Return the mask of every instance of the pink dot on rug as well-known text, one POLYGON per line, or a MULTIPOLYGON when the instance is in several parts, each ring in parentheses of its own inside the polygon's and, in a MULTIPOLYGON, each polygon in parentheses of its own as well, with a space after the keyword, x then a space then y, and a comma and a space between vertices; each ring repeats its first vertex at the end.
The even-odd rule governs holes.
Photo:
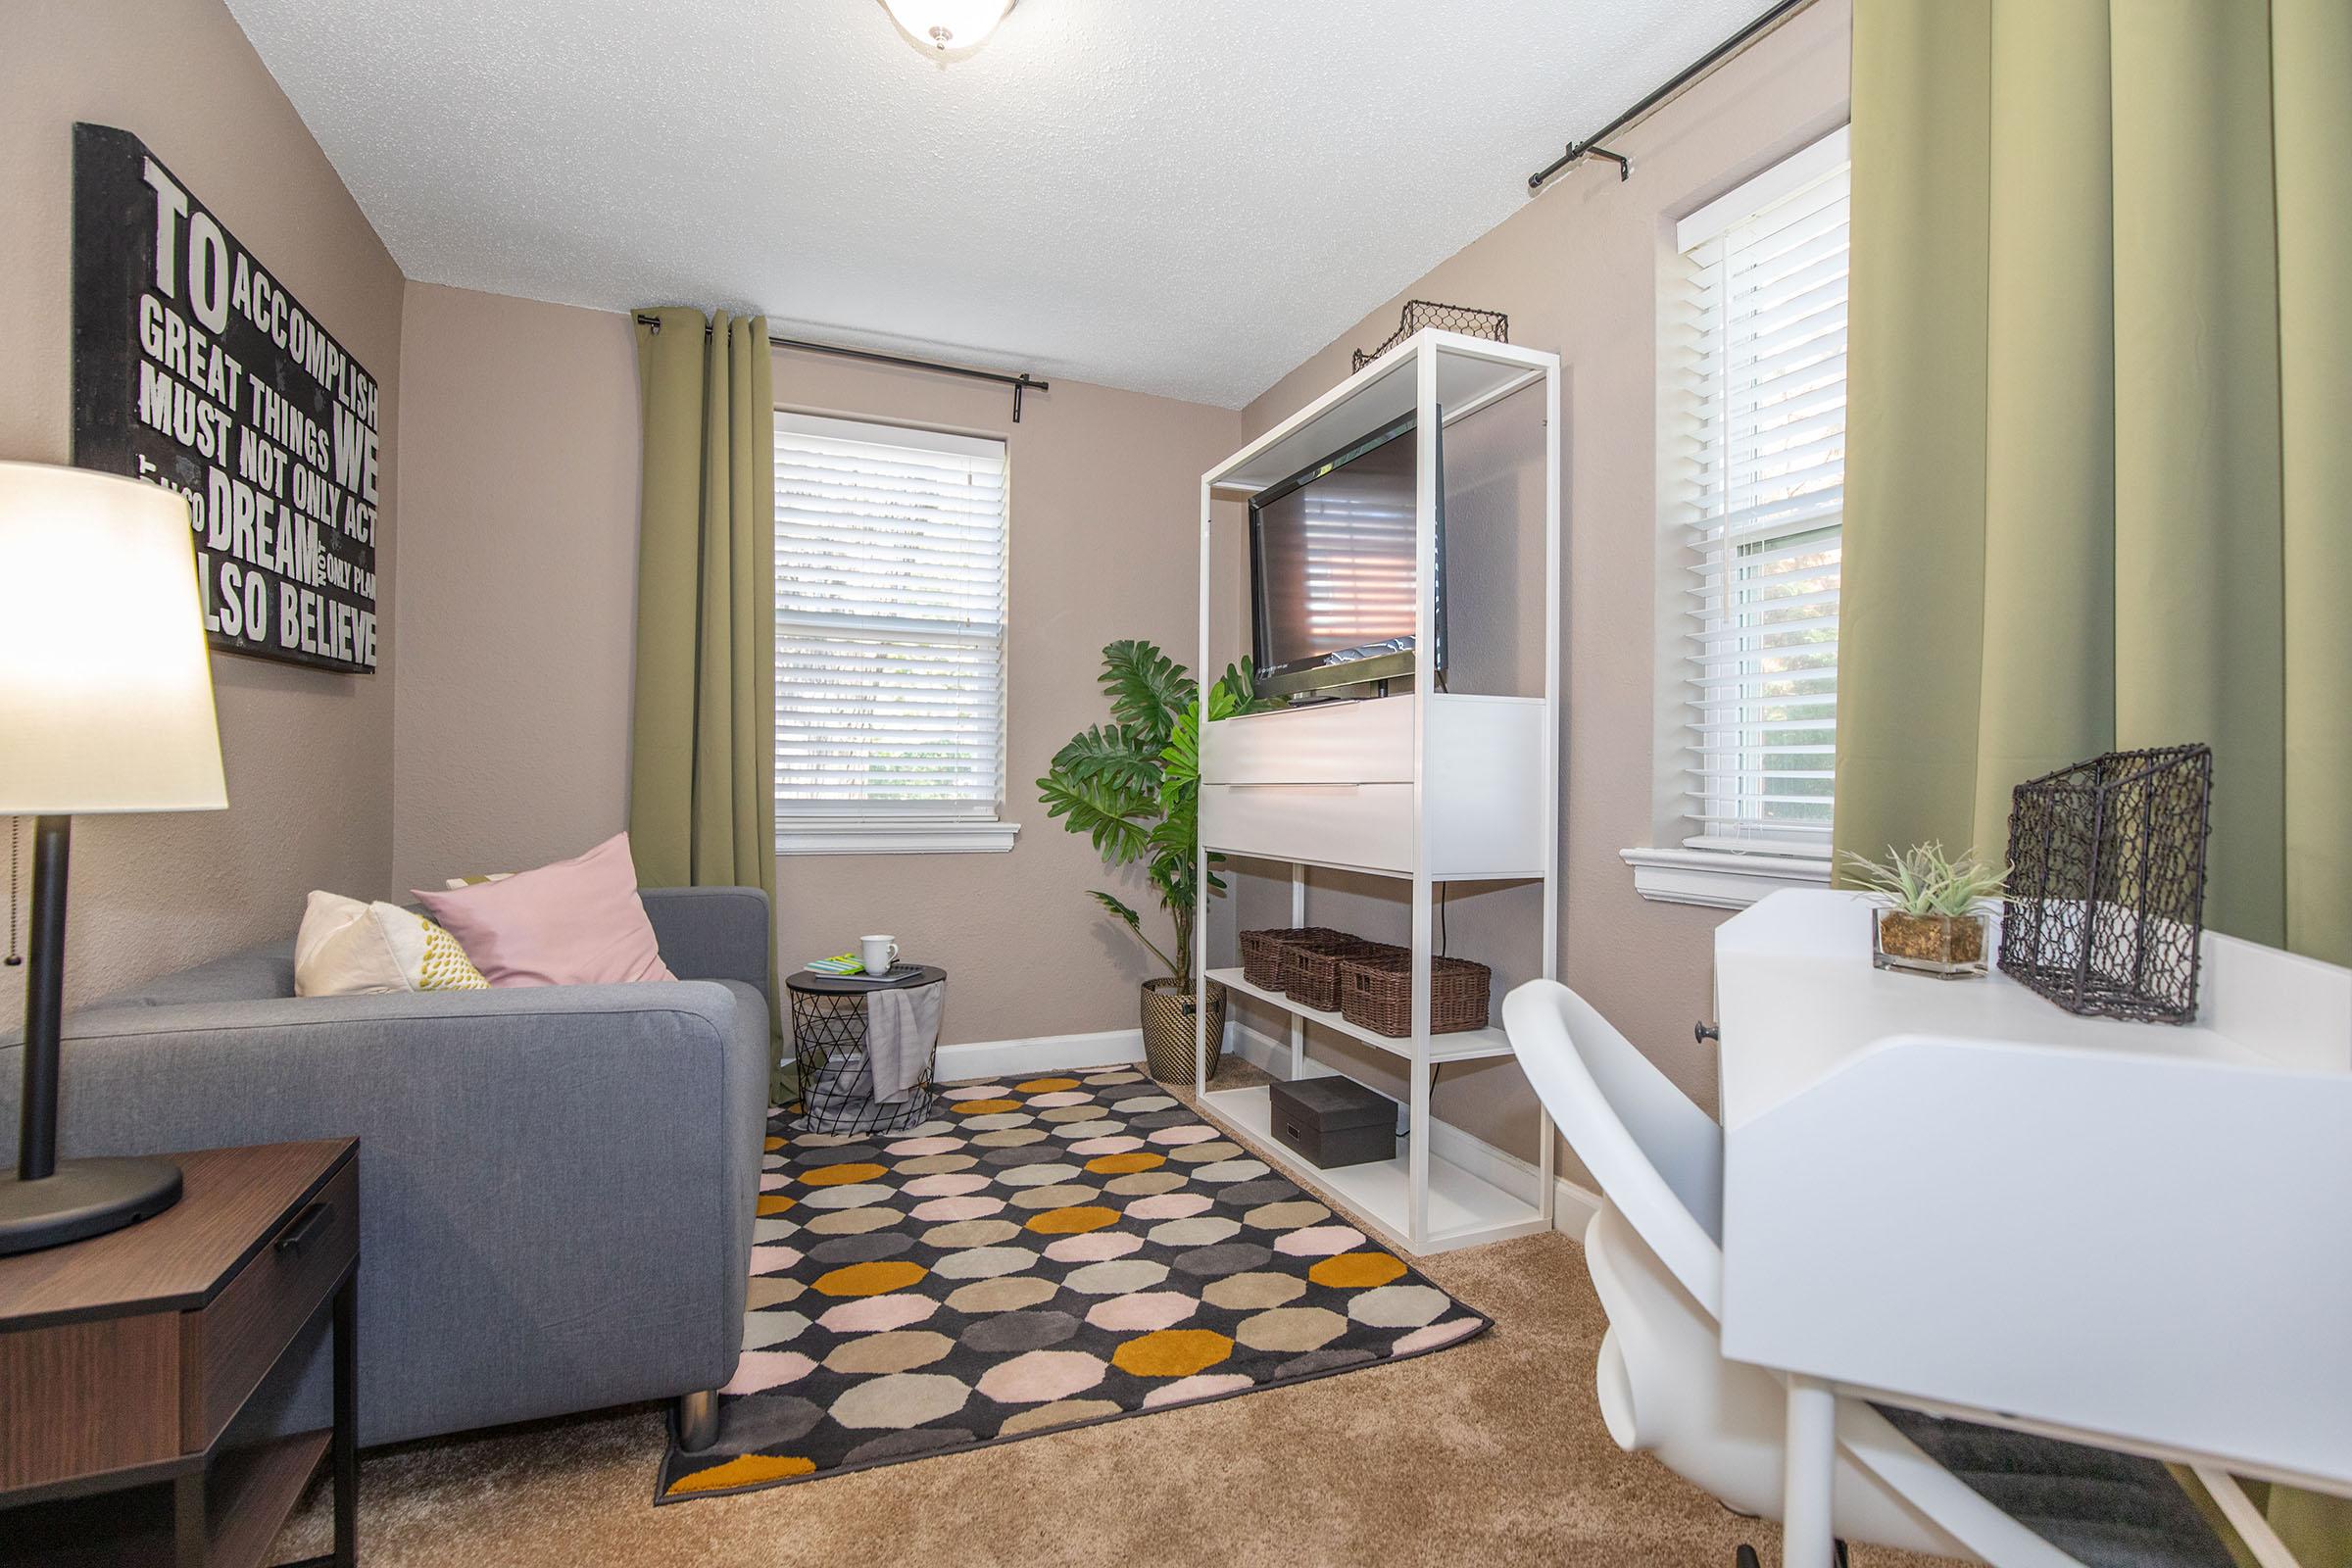
POLYGON ((1105 1373, 1105 1364, 1097 1356, 1083 1351, 1036 1350, 1016 1356, 990 1369, 978 1380, 978 1389, 985 1396, 1003 1403, 1036 1403, 1060 1398, 1101 1383, 1105 1373))
POLYGON ((1177 1192, 1152 1196, 1137 1200, 1127 1205, 1124 1212, 1130 1218, 1152 1220, 1179 1219, 1197 1215, 1212 1207, 1214 1200, 1205 1195, 1177 1192))
POLYGON ((923 1321, 939 1310, 939 1302, 926 1296, 873 1296, 826 1309, 815 1323, 836 1333, 879 1333, 886 1328, 901 1328, 923 1321))
POLYGON ((722 1395, 737 1396, 754 1394, 799 1381, 814 1369, 816 1363, 808 1355, 795 1351, 749 1351, 742 1354, 733 1378, 719 1391, 722 1395))
POLYGON ((1143 1140, 1132 1136, 1115 1135, 1091 1138, 1070 1145, 1070 1152, 1088 1156, 1135 1152, 1144 1148, 1143 1140))
POLYGON ((1150 1134, 1150 1142, 1165 1147, 1181 1147, 1213 1140, 1223 1136, 1215 1129, 1201 1124, 1189 1124, 1157 1130, 1150 1134))
POLYGON ((1141 1238, 1115 1231, 1105 1230, 1088 1234, 1065 1237, 1049 1244, 1045 1250, 1048 1259, 1059 1262, 1095 1262, 1119 1258, 1137 1250, 1144 1245, 1141 1238))
POLYGON ((1143 1407, 1149 1409, 1235 1393, 1251 1388, 1252 1380, 1245 1375, 1228 1374, 1224 1375, 1196 1375, 1152 1390, 1144 1398, 1143 1407))
POLYGON ((799 1249, 783 1245, 754 1246, 750 1255, 750 1272, 756 1276, 791 1266, 801 1261, 804 1254, 799 1249))
POLYGON ((1004 1206, 1004 1201, 996 1199, 967 1196, 932 1199, 915 1206, 911 1213, 915 1219, 928 1222, 962 1220, 988 1217, 1001 1211, 1004 1206))
POLYGON ((897 1329, 927 1320, 938 1310, 939 1301, 910 1294, 887 1294, 844 1302, 828 1309, 816 1320, 821 1327, 834 1333, 867 1333, 897 1329))
POLYGON ((920 1198, 961 1196, 978 1192, 990 1185, 990 1177, 969 1173, 954 1173, 926 1176, 907 1183, 903 1190, 907 1195, 920 1198))
POLYGON ((1031 1107, 1049 1108, 1059 1107, 1090 1102, 1093 1097, 1086 1093, 1072 1090, 1048 1092, 1029 1097, 1027 1102, 1031 1107))
POLYGON ((759 1185, 760 1191, 765 1192, 780 1190, 790 1184, 792 1178, 783 1172, 767 1172, 760 1176, 759 1185))
POLYGON ((953 1086, 943 1092, 942 1098, 951 1103, 980 1100, 1005 1098, 1010 1092, 1007 1087, 996 1084, 953 1086))
POLYGON ((886 1152, 895 1155, 926 1155, 952 1152, 961 1147, 962 1139, 945 1136, 932 1136, 903 1140, 886 1146, 886 1152))
POLYGON ((1196 1298, 1176 1292, 1133 1293, 1101 1301, 1089 1310, 1086 1320, 1091 1327, 1114 1332, 1138 1332, 1161 1330, 1190 1317, 1200 1305, 1196 1298))
POLYGON ((1334 1225, 1302 1229, 1286 1234, 1275 1240, 1274 1247, 1277 1251, 1294 1256, 1331 1256, 1348 1251, 1364 1243, 1365 1239, 1361 1232, 1349 1227, 1334 1225))
POLYGON ((1396 1342, 1392 1348, 1391 1355, 1403 1355, 1435 1348, 1454 1341, 1475 1330, 1479 1325, 1476 1319, 1464 1319, 1455 1321, 1433 1324, 1406 1334, 1396 1342))

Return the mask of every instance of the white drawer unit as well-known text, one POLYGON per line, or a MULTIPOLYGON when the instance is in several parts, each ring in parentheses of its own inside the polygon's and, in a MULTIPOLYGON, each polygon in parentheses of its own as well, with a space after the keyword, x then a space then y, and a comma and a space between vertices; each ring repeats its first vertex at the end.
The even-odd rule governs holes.
MULTIPOLYGON (((1560 655, 1560 361, 1552 354, 1425 328, 1201 476, 1200 670, 1231 656, 1210 646, 1237 579, 1213 567, 1214 500, 1259 494, 1384 432, 1410 427, 1413 446, 1413 679, 1406 695, 1304 705, 1208 723, 1201 738, 1198 876, 1205 883, 1209 854, 1290 862, 1292 926, 1308 925, 1308 866, 1392 876, 1408 887, 1414 1004, 1410 1033, 1390 1038, 1209 965, 1207 918, 1194 923, 1194 966, 1201 988, 1218 983, 1291 1014, 1289 1077, 1347 1067, 1306 1056, 1307 1028, 1348 1035, 1408 1061, 1407 1135, 1396 1159, 1318 1172, 1269 1134, 1264 1087, 1210 1090, 1200 1049, 1195 1081, 1205 1110, 1264 1157, 1344 1198, 1382 1240, 1409 1251, 1435 1251, 1546 1230, 1553 1223, 1553 1131, 1539 1107, 1536 1156, 1515 1174, 1494 1163, 1454 1166, 1436 1152, 1430 1105, 1438 1066, 1512 1054, 1498 1028, 1432 1034, 1429 990, 1438 898, 1446 881, 1540 881, 1544 911, 1526 932, 1546 977, 1557 967, 1560 655), (1523 487, 1442 546, 1444 431, 1525 391, 1542 406, 1522 402, 1497 424, 1544 472, 1541 508, 1523 487), (1540 669, 1541 695, 1446 693, 1436 659, 1440 562, 1452 671, 1511 667, 1540 669), (1524 614, 1542 603, 1542 662, 1466 658, 1477 635, 1535 630, 1524 614), (1539 528, 1544 554, 1541 577, 1528 568, 1524 547, 1539 528), (1510 603, 1480 602, 1501 583, 1510 603)), ((1349 534, 1328 565, 1341 575, 1360 568, 1349 534)), ((1494 453, 1491 424, 1466 431, 1463 451, 1494 453)))
MULTIPOLYGON (((1213 851, 1410 876, 1414 871, 1413 701, 1396 697, 1230 718, 1209 725, 1203 747, 1202 842, 1213 851)), ((1545 705, 1542 699, 1436 694, 1426 704, 1428 764, 1422 778, 1421 846, 1430 875, 1439 880, 1545 876, 1545 705)))
POLYGON ((1259 783, 1202 785, 1200 811, 1201 841, 1209 851, 1409 876, 1414 838, 1411 783, 1314 784, 1259 783))

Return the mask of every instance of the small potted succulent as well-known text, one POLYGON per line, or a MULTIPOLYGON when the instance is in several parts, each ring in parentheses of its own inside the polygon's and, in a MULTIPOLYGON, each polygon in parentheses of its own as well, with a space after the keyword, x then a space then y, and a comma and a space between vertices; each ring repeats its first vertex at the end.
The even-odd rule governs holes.
POLYGON ((1951 978, 1983 975, 1987 965, 1986 920, 1980 906, 2001 895, 2010 867, 1989 867, 1972 851, 1954 859, 1934 842, 1897 855, 1890 845, 1884 862, 1847 853, 1847 871, 1879 904, 1874 924, 1873 965, 1951 978))

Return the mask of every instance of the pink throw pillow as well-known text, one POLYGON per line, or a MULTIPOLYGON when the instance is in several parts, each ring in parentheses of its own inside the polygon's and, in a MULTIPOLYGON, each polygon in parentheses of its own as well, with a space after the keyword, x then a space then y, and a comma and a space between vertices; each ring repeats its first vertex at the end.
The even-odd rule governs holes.
POLYGON ((494 881, 448 891, 412 890, 416 898, 457 940, 493 988, 672 980, 676 978, 661 959, 655 934, 640 898, 625 831, 580 856, 494 881))

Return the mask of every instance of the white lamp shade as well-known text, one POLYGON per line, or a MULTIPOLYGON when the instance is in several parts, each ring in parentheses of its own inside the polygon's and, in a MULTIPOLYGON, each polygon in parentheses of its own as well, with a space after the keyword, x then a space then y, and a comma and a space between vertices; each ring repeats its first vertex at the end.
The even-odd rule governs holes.
POLYGON ((182 497, 158 485, 74 467, 0 462, 0 814, 66 814, 220 809, 227 805, 201 609, 189 507, 182 497))
POLYGON ((969 50, 983 42, 1011 8, 1012 0, 883 0, 888 11, 906 34, 923 46, 942 52, 969 50))

